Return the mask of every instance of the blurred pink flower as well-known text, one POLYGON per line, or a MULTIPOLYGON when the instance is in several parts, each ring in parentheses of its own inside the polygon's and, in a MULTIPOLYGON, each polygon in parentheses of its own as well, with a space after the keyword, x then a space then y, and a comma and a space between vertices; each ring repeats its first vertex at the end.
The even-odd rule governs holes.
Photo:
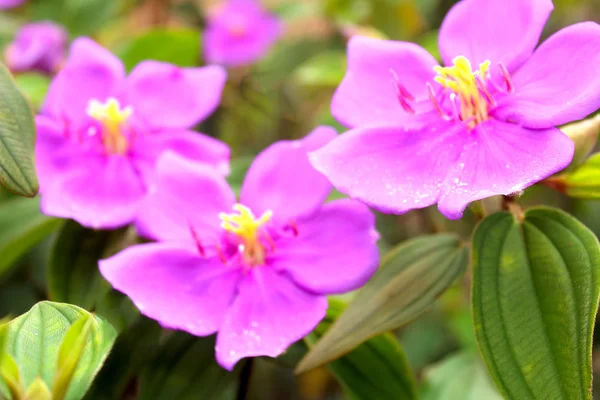
POLYGON ((138 223, 142 234, 163 242, 134 246, 100 263, 101 273, 115 288, 127 294, 144 314, 159 321, 165 327, 183 330, 202 337, 217 332, 216 357, 222 366, 230 370, 240 358, 256 356, 278 356, 291 344, 307 335, 326 314, 327 294, 348 292, 362 286, 374 273, 378 265, 377 235, 374 215, 363 205, 347 198, 322 205, 332 188, 329 182, 308 163, 307 151, 315 150, 335 137, 334 129, 321 127, 302 140, 277 142, 258 155, 248 172, 242 188, 239 203, 224 179, 212 170, 168 153, 160 158, 156 188, 142 206, 138 223))
POLYGON ((204 33, 204 47, 205 57, 208 62, 231 66, 250 64, 264 57, 282 33, 282 22, 261 8, 257 0, 230 0, 208 17, 208 25, 204 33))
POLYGON ((327 176, 339 190, 384 212, 400 213, 438 203, 439 210, 449 218, 458 219, 470 202, 495 195, 508 195, 521 190, 561 170, 571 162, 574 149, 572 141, 555 127, 584 117, 600 107, 600 26, 593 22, 580 23, 559 31, 536 49, 541 32, 553 6, 551 0, 463 0, 452 8, 441 27, 439 45, 446 67, 441 67, 425 49, 411 43, 355 37, 348 44, 348 71, 332 102, 333 115, 352 130, 311 155, 312 164, 327 176))
POLYGON ((227 74, 222 67, 182 68, 166 63, 151 61, 142 62, 126 77, 124 66, 118 58, 88 38, 79 38, 72 44, 70 57, 53 81, 41 112, 37 117, 36 165, 42 196, 42 211, 48 215, 74 219, 83 225, 95 228, 112 228, 128 224, 135 218, 140 202, 146 194, 152 181, 156 162, 163 151, 169 150, 212 167, 219 173, 228 174, 229 149, 224 143, 189 129, 213 112, 219 105, 227 74))
POLYGON ((0 0, 0 9, 7 9, 16 7, 21 5, 27 1, 25 0, 0 0))
POLYGON ((54 23, 47 21, 43 21, 24 25, 20 28, 16 35, 15 40, 8 45, 5 51, 5 60, 7 65, 12 72, 37 71, 48 73, 52 73, 57 71, 65 59, 68 36, 67 32, 60 26, 54 23))

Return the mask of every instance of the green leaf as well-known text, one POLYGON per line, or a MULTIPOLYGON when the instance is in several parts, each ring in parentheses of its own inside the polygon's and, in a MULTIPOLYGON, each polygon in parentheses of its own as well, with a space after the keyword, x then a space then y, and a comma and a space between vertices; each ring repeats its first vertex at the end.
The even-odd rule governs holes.
POLYGON ((476 400, 502 400, 502 396, 498 393, 479 358, 474 354, 470 352, 462 352, 450 356, 439 363, 426 369, 424 373, 425 382, 426 386, 421 396, 422 400, 441 400, 445 399, 476 400))
POLYGON ((131 70, 140 62, 146 60, 154 60, 168 62, 183 67, 191 67, 199 65, 201 58, 201 38, 198 30, 188 29, 162 29, 148 32, 136 38, 123 49, 119 53, 127 69, 131 70))
POLYGON ((58 400, 52 397, 52 394, 45 382, 41 378, 37 377, 34 381, 29 387, 25 395, 25 400, 58 400))
POLYGON ((3 351, 0 355, 0 380, 6 388, 5 393, 9 393, 13 400, 18 400, 24 397, 23 394, 23 386, 19 368, 13 357, 3 351))
POLYGON ((335 87, 340 84, 345 74, 346 68, 346 55, 344 51, 328 51, 316 55, 299 66, 294 72, 293 76, 301 85, 325 87, 335 87))
POLYGON ((297 372, 302 372, 316 367, 339 357, 374 336, 397 328, 412 320, 429 308, 440 294, 448 288, 465 268, 468 262, 468 249, 462 245, 457 236, 449 234, 431 236, 424 236, 409 241, 397 247, 384 257, 379 270, 369 282, 359 291, 345 311, 336 321, 328 332, 300 363, 297 368, 297 372))
POLYGON ((78 305, 89 310, 93 309, 97 301, 110 290, 110 285, 103 279, 98 270, 98 260, 101 259, 110 240, 111 235, 110 231, 93 230, 85 228, 73 221, 67 221, 59 233, 52 250, 50 258, 48 274, 49 296, 51 300, 70 303, 78 305))
POLYGON ((11 267, 26 253, 38 243, 58 229, 62 223, 61 219, 52 218, 41 214, 39 199, 14 198, 0 204, 0 244, 0 278, 9 272, 11 267))
POLYGON ((567 175, 564 180, 565 190, 568 195, 575 198, 594 199, 600 199, 600 153, 595 153, 589 158, 578 168, 572 173, 567 175))
POLYGON ((71 326, 65 335, 59 350, 57 365, 57 369, 52 390, 52 394, 53 400, 63 400, 66 394, 74 374, 82 356, 85 346, 89 339, 90 334, 95 321, 90 315, 84 315, 71 326))
MULTIPOLYGON (((116 337, 116 331, 109 324, 99 317, 95 316, 80 308, 72 305, 44 301, 37 304, 27 313, 13 320, 7 324, 5 352, 13 357, 20 369, 24 386, 29 387, 39 375, 50 388, 55 378, 59 354, 59 350, 64 339, 71 326, 82 317, 86 316, 93 321, 92 331, 87 340, 83 354, 72 379, 65 400, 77 400, 82 398, 107 355, 116 337)), ((6 394, 6 389, 2 388, 6 394)))
MULTIPOLYGON (((332 362, 328 366, 352 398, 358 400, 367 400, 371 399, 384 400, 388 399, 398 400, 417 399, 415 381, 402 348, 396 339, 390 334, 383 334, 369 340, 341 358, 332 362)), ((314 345, 330 327, 341 313, 344 307, 343 303, 334 300, 330 300, 327 316, 306 339, 308 345, 314 345)))
POLYGON ((0 184, 9 190, 17 194, 31 198, 37 194, 39 186, 35 170, 34 155, 35 129, 32 111, 24 96, 18 89, 15 82, 6 68, 0 64, 0 114, 0 184))
POLYGON ((232 373, 221 368, 215 361, 214 338, 199 338, 180 332, 175 332, 168 339, 155 359, 144 370, 142 374, 139 400, 191 400, 202 399, 227 400, 235 398, 235 382, 238 378, 237 368, 232 373))
POLYGON ((480 349, 489 370, 501 392, 509 399, 591 399, 592 372, 591 367, 592 333, 600 295, 600 250, 597 237, 579 222, 564 212, 548 208, 536 208, 526 212, 521 220, 506 212, 494 214, 484 220, 475 231, 473 242, 473 286, 472 299, 475 330, 480 349))

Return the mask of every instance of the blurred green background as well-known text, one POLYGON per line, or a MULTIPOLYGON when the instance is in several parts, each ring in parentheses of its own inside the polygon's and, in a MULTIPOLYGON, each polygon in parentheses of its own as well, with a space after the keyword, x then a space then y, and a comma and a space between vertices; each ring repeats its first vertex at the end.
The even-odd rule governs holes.
MULTIPOLYGON (((231 184, 238 187, 253 156, 274 141, 302 137, 319 124, 331 125, 343 130, 330 114, 330 99, 345 72, 345 46, 350 35, 358 33, 397 40, 415 41, 437 56, 437 32, 445 14, 456 1, 448 0, 271 0, 262 3, 286 22, 286 34, 265 59, 252 66, 231 70, 221 107, 197 129, 228 142, 233 153, 231 184)), ((139 398, 138 376, 130 372, 137 369, 151 377, 162 352, 170 354, 170 369, 181 375, 163 383, 183 388, 177 398, 193 398, 194 372, 206 352, 205 345, 184 334, 165 338, 155 323, 140 317, 124 297, 109 290, 95 268, 95 260, 132 241, 131 231, 106 232, 85 230, 75 224, 46 217, 39 213, 37 200, 22 200, 0 190, 0 317, 22 314, 39 300, 65 298, 56 288, 69 292, 73 302, 107 317, 118 329, 127 331, 129 335, 122 336, 108 362, 113 370, 103 371, 88 398, 139 398), (164 347, 165 340, 188 356, 177 358, 164 347), (109 388, 118 381, 119 390, 109 388)), ((0 13, 0 48, 9 43, 20 24, 37 20, 52 20, 64 24, 72 38, 83 35, 91 36, 120 56, 129 69, 143 59, 158 59, 186 66, 202 65, 201 33, 206 13, 218 1, 153 0, 31 0, 23 7, 0 13)), ((467 272, 437 303, 434 308, 406 327, 395 333, 403 345, 425 399, 463 399, 482 400, 499 398, 476 351, 469 308, 469 276, 467 272)), ((296 344, 280 360, 256 359, 247 398, 263 400, 288 399, 346 399, 342 389, 326 367, 295 377, 292 367, 306 351, 304 344, 296 344)), ((378 215, 378 227, 382 235, 380 247, 383 252, 407 239, 425 233, 458 232, 467 242, 478 218, 469 211, 461 221, 447 221, 434 209, 425 209, 398 216, 378 215)), ((600 202, 569 199, 549 189, 535 186, 524 194, 523 205, 553 204, 569 211, 600 235, 600 202)), ((544 37, 572 23, 587 20, 600 21, 600 0, 554 0, 555 10, 544 32, 544 37)), ((16 75, 17 82, 37 109, 42 103, 50 78, 34 73, 16 75)), ((231 381, 229 389, 215 398, 235 398, 239 382, 231 381)), ((595 375, 600 374, 600 354, 597 349, 594 358, 595 375)), ((485 202, 491 208, 496 207, 496 198, 485 202)))

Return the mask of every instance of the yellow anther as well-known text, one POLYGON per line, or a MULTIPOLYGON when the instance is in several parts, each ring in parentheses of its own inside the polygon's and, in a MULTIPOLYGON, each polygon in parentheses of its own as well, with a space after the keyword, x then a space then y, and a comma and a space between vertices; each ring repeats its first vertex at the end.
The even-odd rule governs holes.
POLYGON ((481 64, 480 65, 480 75, 482 79, 485 79, 488 75, 490 67, 491 62, 488 60, 481 64))
POLYGON ((253 266, 264 264, 265 256, 265 247, 260 239, 261 227, 271 219, 272 215, 272 211, 266 211, 257 219, 249 208, 240 204, 234 204, 233 209, 238 213, 220 213, 218 217, 222 220, 221 227, 226 230, 238 236, 242 243, 244 259, 246 263, 253 266))
POLYGON ((460 108, 460 119, 466 122, 471 129, 478 124, 488 119, 489 104, 484 95, 487 89, 481 87, 487 80, 489 74, 490 62, 488 61, 481 63, 478 71, 473 71, 471 63, 463 56, 458 56, 453 61, 454 66, 444 67, 438 66, 434 67, 434 71, 439 75, 433 79, 438 83, 456 94, 459 100, 460 108))
POLYGON ((86 110, 88 115, 92 118, 100 122, 103 128, 103 140, 107 150, 112 154, 124 154, 128 148, 128 141, 122 130, 123 125, 127 122, 133 111, 131 107, 122 108, 118 100, 114 98, 109 98, 106 103, 102 103, 94 99, 91 100, 86 110))

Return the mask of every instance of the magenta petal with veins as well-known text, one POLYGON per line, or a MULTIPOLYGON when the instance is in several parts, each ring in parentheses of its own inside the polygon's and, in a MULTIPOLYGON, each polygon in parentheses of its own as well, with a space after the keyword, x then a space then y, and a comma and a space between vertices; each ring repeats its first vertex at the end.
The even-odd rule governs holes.
POLYGON ((152 188, 156 163, 162 153, 170 151, 211 168, 217 174, 228 174, 229 149, 225 144, 215 139, 189 130, 195 125, 212 113, 219 103, 227 72, 221 67, 181 68, 168 64, 148 61, 140 64, 128 77, 120 60, 90 39, 80 38, 74 41, 67 62, 52 82, 40 115, 36 119, 38 137, 36 147, 36 164, 42 195, 42 210, 49 215, 73 219, 86 226, 96 228, 114 228, 133 222, 137 214, 139 204, 152 188))
POLYGON ((204 166, 192 163, 173 153, 164 154, 158 163, 155 190, 142 202, 137 225, 142 233, 163 243, 134 246, 100 263, 101 273, 114 287, 129 296, 145 315, 157 320, 164 326, 203 336, 217 332, 216 358, 225 369, 232 369, 241 358, 259 356, 277 357, 291 344, 307 335, 326 314, 327 294, 348 292, 362 286, 374 273, 378 265, 377 235, 374 216, 366 206, 349 198, 322 205, 332 186, 309 164, 307 152, 320 148, 336 135, 332 128, 320 127, 302 140, 277 142, 257 156, 245 179, 239 204, 223 177, 204 166))
POLYGON ((412 44, 359 37, 352 38, 348 46, 349 63, 346 75, 333 98, 332 111, 337 119, 353 129, 309 156, 314 167, 328 177, 338 190, 385 212, 400 213, 438 203, 440 211, 450 219, 460 218, 469 202, 495 195, 507 195, 521 190, 565 168, 573 158, 574 144, 554 127, 584 117, 600 107, 600 80, 596 79, 600 64, 600 25, 590 22, 573 25, 555 34, 535 50, 542 29, 553 7, 551 0, 461 0, 447 15, 440 32, 440 48, 446 67, 439 66, 425 50, 412 44))

